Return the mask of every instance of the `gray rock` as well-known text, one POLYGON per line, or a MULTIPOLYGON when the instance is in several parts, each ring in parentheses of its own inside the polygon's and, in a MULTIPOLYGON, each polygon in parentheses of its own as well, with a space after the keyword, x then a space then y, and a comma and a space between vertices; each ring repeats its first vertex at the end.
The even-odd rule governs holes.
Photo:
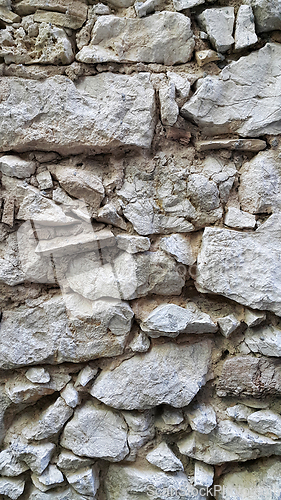
POLYGON ((4 477, 0 477, 0 494, 8 496, 11 500, 16 500, 20 497, 24 490, 25 482, 24 480, 20 479, 4 477))
POLYGON ((185 413, 188 419, 190 425, 193 430, 197 431, 202 434, 208 434, 215 428, 217 424, 216 413, 211 405, 199 404, 201 405, 195 405, 195 408, 187 409, 185 413))
POLYGON ((234 207, 229 207, 225 216, 224 223, 227 226, 232 228, 241 229, 251 229, 255 228, 256 224, 256 220, 254 215, 242 211, 234 207))
POLYGON ((219 76, 206 77, 191 99, 182 107, 180 112, 183 117, 189 120, 193 120, 201 128, 203 133, 210 136, 235 132, 244 137, 258 137, 265 134, 280 134, 280 105, 275 95, 279 95, 280 81, 280 57, 281 51, 280 44, 273 44, 269 43, 259 50, 253 52, 249 55, 241 58, 237 61, 231 63, 223 69, 219 76), (275 68, 273 77, 272 72, 273 66, 275 68))
POLYGON ((10 400, 15 404, 28 403, 26 404, 35 402, 43 396, 49 395, 61 390, 71 379, 71 376, 63 369, 59 370, 54 367, 48 367, 48 370, 51 376, 51 381, 44 383, 36 383, 29 381, 23 373, 16 373, 8 377, 5 386, 5 390, 10 400))
POLYGON ((74 362, 87 361, 96 357, 113 356, 123 353, 126 338, 130 331, 133 313, 128 304, 116 301, 98 301, 94 303, 86 302, 77 296, 64 296, 65 302, 61 296, 57 295, 35 307, 20 307, 15 310, 6 310, 3 316, 1 324, 1 333, 3 340, 0 349, 0 366, 5 369, 27 365, 50 362, 56 364, 65 361, 70 361, 74 362))
POLYGON ((72 453, 71 451, 63 449, 59 455, 57 461, 57 465, 61 470, 66 471, 70 471, 72 472, 79 469, 84 469, 88 466, 93 465, 93 459, 85 458, 80 457, 72 453))
POLYGON ((240 50, 244 48, 249 47, 257 42, 258 38, 255 32, 255 20, 254 16, 253 11, 250 5, 241 5, 239 8, 236 21, 235 36, 235 49, 240 50))
POLYGON ((39 185, 40 190, 44 190, 51 189, 53 186, 52 178, 50 172, 46 170, 39 173, 36 176, 37 181, 39 185))
POLYGON ((75 410, 73 419, 65 426, 61 439, 61 445, 69 449, 78 455, 94 458, 102 458, 106 460, 115 462, 123 460, 129 452, 127 444, 127 427, 123 418, 120 414, 96 404, 91 401, 87 401, 84 405, 75 410), (87 423, 85 428, 85 422, 87 423))
POLYGON ((214 467, 208 464, 202 463, 204 462, 195 461, 194 476, 194 484, 196 487, 200 487, 207 488, 211 486, 212 486, 214 477, 214 467))
POLYGON ((96 22, 93 29, 91 41, 89 45, 82 48, 75 57, 79 62, 88 63, 121 62, 133 62, 156 63, 170 65, 184 63, 190 60, 192 56, 195 44, 191 27, 190 19, 182 14, 172 12, 164 11, 142 18, 123 18, 112 15, 100 16, 96 22), (123 40, 127 40, 125 44, 123 40))
POLYGON ((98 214, 96 218, 96 220, 103 222, 107 224, 111 224, 124 230, 128 227, 126 223, 118 213, 114 205, 110 203, 108 203, 99 209, 98 214))
POLYGON ((260 434, 267 435, 273 439, 277 439, 281 438, 281 415, 277 414, 270 410, 261 410, 256 412, 255 412, 248 416, 247 421, 250 429, 260 434))
POLYGON ((72 383, 68 383, 65 387, 61 392, 61 396, 64 400, 66 404, 72 408, 75 408, 80 402, 80 396, 78 392, 72 383))
POLYGON ((32 220, 36 225, 51 226, 51 227, 69 225, 75 224, 77 221, 72 217, 67 216, 62 209, 62 208, 55 203, 51 200, 43 196, 36 190, 32 191, 28 190, 27 194, 24 198, 19 208, 17 216, 18 220, 26 220, 24 221, 32 220))
POLYGON ((258 33, 266 32, 274 30, 281 30, 281 6, 279 0, 247 0, 253 8, 254 13, 255 17, 255 21, 257 28, 258 33))
POLYGON ((41 367, 33 367, 29 369, 28 369, 25 374, 26 378, 33 383, 45 384, 46 383, 50 382, 50 375, 48 371, 45 368, 41 367))
POLYGON ((236 356, 225 361, 222 370, 217 387, 217 392, 220 397, 228 396, 233 397, 247 397, 251 396, 261 398, 268 395, 275 396, 281 394, 281 365, 279 359, 270 359, 263 357, 257 358, 250 356, 236 356))
POLYGON ((281 197, 280 193, 281 185, 281 178, 279 165, 280 160, 278 151, 270 150, 269 151, 261 152, 251 160, 243 165, 241 171, 239 191, 239 199, 242 209, 253 214, 264 213, 280 212, 281 208, 281 197))
POLYGON ((266 148, 268 144, 264 141, 259 139, 210 139, 208 140, 200 141, 196 141, 195 144, 196 150, 201 151, 221 149, 240 150, 245 151, 249 151, 258 152, 266 148))
POLYGON ((79 372, 77 379, 75 383, 75 387, 79 387, 80 386, 84 387, 95 377, 98 372, 98 368, 87 365, 79 372))
MULTIPOLYGON (((46 10, 46 4, 44 0, 21 0, 14 6, 15 10, 20 16, 24 16, 45 10, 45 14, 53 15, 60 13, 68 13, 59 15, 66 20, 62 25, 66 27, 76 29, 82 26, 82 24, 86 21, 87 13, 87 6, 86 2, 77 0, 49 0, 48 6, 48 10, 46 10)), ((58 23, 53 22, 52 18, 48 18, 48 22, 52 22, 53 25, 58 23)))
POLYGON ((146 460, 153 465, 159 468, 165 472, 171 472, 182 471, 184 470, 183 466, 181 462, 172 451, 165 442, 161 442, 160 444, 146 455, 146 460))
POLYGON ((280 252, 280 236, 281 220, 279 214, 274 214, 253 233, 240 232, 226 229, 206 228, 203 235, 201 251, 198 255, 196 285, 199 291, 219 294, 239 303, 256 309, 269 310, 281 315, 280 289, 281 269, 279 256, 280 252))
POLYGON ((1 130, 0 151, 6 151, 10 150, 21 151, 38 149, 55 151, 68 155, 88 151, 112 149, 124 144, 141 147, 149 147, 153 138, 155 105, 154 93, 149 74, 142 73, 129 76, 110 73, 102 73, 98 75, 86 77, 75 86, 71 80, 63 76, 57 76, 37 81, 19 78, 1 78, 1 87, 5 90, 0 106, 0 112, 2 117, 1 130), (23 95, 26 105, 30 110, 28 114, 21 106, 23 95), (45 107, 47 101, 49 103, 43 114, 41 110, 45 107), (52 135, 47 134, 48 129, 52 129, 52 135), (52 101, 47 100, 51 91, 52 101), (32 127, 36 118, 37 128, 32 127), (85 136, 84 129, 89 131, 85 136))
POLYGON ((159 248, 163 250, 172 255, 178 262, 189 266, 194 264, 196 260, 196 253, 192 245, 189 235, 177 234, 171 234, 173 235, 161 238, 159 248))
POLYGON ((149 14, 153 13, 156 9, 159 3, 159 0, 147 0, 143 2, 138 2, 137 0, 134 4, 134 6, 136 13, 138 17, 144 17, 149 14))
POLYGON ((89 497, 81 495, 76 492, 71 487, 57 488, 53 491, 42 492, 34 486, 30 488, 29 496, 28 500, 89 500, 89 497))
POLYGON ((20 461, 15 454, 11 448, 8 448, 1 451, 0 456, 0 470, 1 476, 5 476, 12 477, 21 475, 24 472, 28 470, 28 466, 23 462, 20 461))
POLYGON ((120 249, 125 251, 131 254, 148 251, 150 248, 150 241, 148 237, 137 236, 123 233, 116 236, 117 247, 120 249))
POLYGON ((266 320, 266 314, 265 312, 261 312, 248 309, 245 309, 244 320, 248 327, 255 327, 261 324, 262 322, 266 320))
POLYGON ((233 31, 235 17, 234 14, 234 7, 223 7, 219 8, 206 9, 198 16, 198 20, 200 24, 206 31, 209 36, 211 42, 217 51, 223 53, 230 49, 233 43, 234 43, 234 39, 232 35, 233 31))
POLYGON ((141 412, 135 411, 123 411, 122 414, 127 424, 129 429, 128 436, 128 445, 130 450, 130 454, 126 457, 126 461, 135 461, 137 456, 138 450, 154 438, 155 434, 155 428, 154 424, 155 418, 155 414, 154 410, 146 410, 141 412))
POLYGON ((169 83, 160 87, 159 91, 160 111, 161 121, 163 125, 173 126, 176 122, 178 117, 179 111, 178 105, 175 100, 176 96, 176 91, 174 83, 169 82, 169 83))
POLYGON ((64 482, 64 478, 63 475, 55 465, 49 465, 40 476, 37 475, 33 473, 31 476, 32 481, 34 484, 39 490, 44 492, 57 486, 64 482))
POLYGON ((233 406, 228 408, 227 408, 226 412, 228 415, 230 417, 238 422, 247 422, 248 417, 252 414, 254 410, 242 404, 237 404, 233 406))
POLYGON ((167 71, 167 76, 170 82, 175 85, 176 91, 176 96, 178 95, 179 97, 184 99, 187 98, 190 92, 191 83, 189 78, 188 77, 184 72, 180 73, 171 71, 167 71))
POLYGON ((56 447, 53 443, 28 444, 24 444, 19 441, 16 441, 11 444, 11 448, 19 459, 28 465, 31 470, 38 475, 42 474, 49 464, 52 456, 56 447))
POLYGON ((266 326, 253 329, 255 330, 248 329, 245 335, 245 341, 250 350, 253 352, 262 354, 266 356, 281 357, 281 330, 273 326, 266 326))
POLYGON ((237 319, 233 314, 226 316, 218 319, 217 321, 220 328, 221 333, 227 338, 234 332, 239 328, 241 323, 237 319))
POLYGON ((89 467, 81 468, 76 471, 71 471, 65 472, 66 477, 69 484, 79 493, 88 496, 93 499, 99 487, 99 469, 95 464, 93 467, 89 467))
POLYGON ((204 3, 205 3, 205 0, 173 0, 173 4, 176 11, 180 11, 191 8, 195 7, 204 3))
POLYGON ((141 330, 137 330, 128 346, 133 352, 140 352, 138 353, 146 352, 149 350, 150 344, 150 340, 146 334, 142 331, 141 330))
POLYGON ((210 316, 200 311, 200 310, 195 304, 188 302, 184 308, 174 304, 163 304, 152 311, 149 315, 141 324, 141 329, 151 337, 155 338, 161 336, 175 337, 182 333, 194 333, 198 334, 207 333, 213 333, 217 331, 217 325, 211 320, 210 316))
POLYGON ((39 418, 33 420, 28 426, 23 429, 22 433, 25 438, 29 441, 46 439, 57 434, 63 427, 73 414, 73 410, 69 407, 61 397, 59 397, 54 404, 51 405, 40 414, 39 418))
POLYGON ((10 155, 3 155, 0 159, 0 171, 5 175, 22 179, 30 177, 35 171, 36 165, 35 161, 30 161, 24 160, 18 156, 10 155))
POLYGON ((154 346, 147 354, 137 354, 133 358, 123 361, 116 369, 102 371, 96 380, 91 391, 92 396, 113 407, 127 410, 151 408, 165 402, 175 407, 181 407, 189 404, 200 388, 206 382, 210 357, 211 342, 207 340, 190 345, 183 346, 170 343, 154 346))
MULTIPOLYGON (((105 481, 106 500, 147 500, 154 497, 158 500, 165 500, 167 497, 167 491, 181 491, 183 500, 205 500, 208 498, 204 495, 202 496, 196 491, 186 475, 182 472, 178 472, 172 474, 159 471, 153 467, 139 468, 134 465, 119 465, 115 464, 110 466, 105 481)), ((170 498, 176 498, 174 495, 170 498)))

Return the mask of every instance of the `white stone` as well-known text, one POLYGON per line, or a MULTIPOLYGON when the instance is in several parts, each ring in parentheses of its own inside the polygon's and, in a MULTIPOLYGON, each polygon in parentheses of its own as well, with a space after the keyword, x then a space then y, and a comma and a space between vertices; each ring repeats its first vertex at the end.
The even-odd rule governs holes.
POLYGON ((81 153, 87 151, 97 151, 113 149, 122 145, 144 147, 150 147, 154 132, 155 114, 155 101, 154 90, 150 81, 150 75, 146 73, 135 74, 131 76, 114 74, 106 72, 94 76, 90 76, 80 79, 76 85, 69 78, 62 76, 56 76, 37 81, 22 78, 4 77, 0 79, 1 86, 5 91, 0 106, 0 113, 3 118, 0 131, 0 151, 10 150, 19 151, 38 149, 42 151, 50 150, 67 155, 81 153), (26 108, 21 106, 24 97, 26 108), (46 132, 52 128, 51 136, 46 132), (33 127, 35 118, 37 126, 33 127), (48 100, 51 93, 52 101, 48 100), (86 136, 83 130, 88 130, 86 136), (41 113, 46 105, 45 112, 41 113))
POLYGON ((218 61, 220 60, 220 58, 217 52, 213 50, 209 49, 204 50, 196 51, 195 56, 197 64, 201 67, 211 62, 218 61))
POLYGON ((205 3, 205 0, 173 0, 173 4, 176 11, 180 11, 191 8, 195 7, 204 3, 205 3))
POLYGON ((204 462, 195 461, 194 476, 194 483, 195 487, 200 487, 207 488, 212 486, 214 478, 214 467, 208 464, 202 463, 204 462))
POLYGON ((70 487, 63 488, 57 489, 57 487, 54 491, 50 490, 46 492, 41 491, 33 485, 30 489, 29 496, 28 500, 88 500, 88 497, 78 494, 75 490, 70 487))
POLYGON ((281 29, 281 6, 279 0, 248 0, 247 4, 250 3, 253 9, 255 17, 255 21, 257 28, 257 33, 267 32, 281 29))
POLYGON ((77 379, 75 383, 75 387, 81 386, 84 387, 95 377, 98 372, 98 368, 93 367, 93 369, 90 365, 86 365, 79 373, 77 379))
POLYGON ((274 214, 253 233, 248 233, 225 229, 211 228, 206 228, 203 235, 201 250, 197 260, 197 272, 196 285, 199 291, 208 292, 219 294, 246 306, 262 310, 270 310, 278 315, 281 315, 280 288, 281 273, 280 258, 280 231, 281 223, 279 214, 274 214))
POLYGON ((139 352, 139 353, 143 352, 147 352, 150 346, 150 340, 146 334, 141 330, 137 330, 131 341, 128 346, 133 352, 139 352))
POLYGON ((14 452, 9 448, 7 448, 0 452, 0 470, 1 476, 5 476, 12 477, 21 475, 24 472, 28 470, 28 466, 25 463, 18 460, 14 452))
POLYGON ((23 160, 23 159, 17 156, 11 155, 3 155, 0 159, 0 171, 5 175, 22 179, 30 177, 35 171, 36 167, 36 162, 32 161, 23 160))
POLYGON ((76 471, 69 471, 65 473, 68 483, 79 493, 88 496, 93 499, 99 487, 99 470, 96 465, 92 467, 87 467, 79 469, 76 471))
POLYGON ((50 172, 46 170, 47 171, 43 171, 36 175, 36 178, 38 182, 40 190, 42 190, 51 189, 53 186, 52 178, 50 172))
POLYGON ((31 478, 36 487, 42 491, 44 491, 43 492, 55 487, 60 484, 64 482, 64 478, 63 475, 56 466, 51 464, 44 471, 41 475, 37 475, 33 473, 31 476, 31 478))
POLYGON ((235 49, 238 50, 249 47, 257 42, 258 38, 255 32, 255 20, 254 16, 253 11, 250 5, 240 5, 237 15, 236 21, 235 34, 235 49))
POLYGON ((171 82, 168 84, 160 86, 159 93, 160 109, 161 121, 163 125, 173 126, 176 122, 178 117, 179 111, 178 105, 175 100, 176 94, 175 89, 175 85, 171 82))
MULTIPOLYGON (((185 118, 193 121, 200 126, 202 133, 211 136, 219 134, 236 133, 243 137, 259 137, 266 134, 277 135, 281 132, 281 115, 280 106, 275 97, 280 94, 281 54, 280 44, 268 43, 258 51, 254 51, 249 55, 232 62, 223 69, 219 76, 207 76, 193 96, 181 109, 180 113, 185 118), (274 67, 274 73, 271 72, 274 67)), ((247 210, 242 204, 242 210, 247 210)), ((220 27, 220 18, 217 23, 220 27)))
POLYGON ((187 98, 190 92, 190 89, 191 85, 190 81, 184 73, 177 73, 169 71, 167 71, 167 76, 170 82, 175 85, 176 92, 176 96, 178 94, 180 98, 184 98, 183 99, 187 98))
POLYGON ((248 416, 247 421, 250 429, 261 434, 269 436, 273 439, 277 439, 281 438, 281 415, 277 414, 270 410, 261 410, 256 412, 255 412, 248 416))
POLYGON ((50 375, 48 371, 45 368, 41 367, 31 367, 33 368, 29 368, 25 374, 26 378, 30 381, 34 383, 44 384, 49 382, 50 380, 50 375))
POLYGON ((109 409, 98 405, 91 401, 87 401, 84 405, 75 410, 73 419, 65 426, 61 439, 61 445, 69 449, 78 455, 96 458, 101 458, 110 461, 122 461, 129 452, 127 444, 127 427, 123 418, 121 415, 109 409))
POLYGON ((217 321, 220 328, 221 333, 227 338, 234 332, 239 328, 241 323, 237 319, 233 314, 230 314, 230 315, 220 318, 219 317, 217 321))
POLYGON ((45 10, 47 8, 45 0, 21 0, 14 6, 17 13, 21 16, 26 16, 44 10, 49 22, 54 24, 52 16, 58 14, 68 22, 62 25, 69 28, 78 29, 86 21, 87 13, 87 6, 86 2, 78 0, 48 0, 48 10, 45 10))
POLYGON ((247 422, 247 418, 253 413, 253 409, 250 408, 242 404, 237 404, 231 407, 228 407, 226 411, 227 415, 238 422, 247 422))
POLYGON ((217 331, 217 326, 206 313, 201 312, 199 308, 192 302, 188 302, 184 308, 174 304, 164 304, 159 306, 151 312, 148 316, 141 324, 141 329, 151 337, 156 338, 160 336, 176 337, 181 333, 194 333, 198 334, 207 333, 213 333, 217 331))
POLYGON ((281 357, 281 330, 273 326, 269 325, 270 326, 262 326, 253 330, 249 329, 246 332, 245 337, 245 341, 250 350, 253 352, 262 354, 266 356, 281 357))
POLYGON ((148 409, 163 403, 166 403, 178 408, 187 405, 197 393, 200 387, 204 385, 207 379, 211 345, 210 340, 205 340, 192 345, 178 345, 171 343, 154 346, 148 353, 136 355, 132 358, 124 361, 118 366, 112 370, 103 370, 96 380, 91 391, 92 396, 112 407, 123 409, 148 409), (118 394, 115 390, 118 385, 118 394))
MULTIPOLYGON (((167 500, 167 491, 179 491, 184 492, 184 499, 193 500, 207 500, 207 496, 195 491, 187 476, 182 471, 172 474, 159 471, 154 467, 150 466, 139 468, 135 465, 125 465, 111 464, 105 479, 105 486, 106 498, 113 500, 122 500, 126 499, 131 500, 147 500, 154 497, 158 500, 167 500)), ((174 495, 170 498, 176 498, 174 495)))
POLYGON ((57 434, 63 427, 65 423, 69 420, 73 413, 73 410, 65 402, 60 396, 53 405, 51 405, 40 414, 39 418, 35 419, 27 426, 23 429, 22 433, 25 438, 30 441, 46 439, 57 434))
POLYGON ((251 229, 255 228, 256 222, 255 216, 246 212, 244 212, 234 207, 228 207, 226 215, 225 214, 224 224, 229 227, 239 229, 251 229))
POLYGON ((120 249, 125 251, 131 254, 148 251, 150 248, 150 241, 148 237, 136 236, 134 235, 124 234, 123 233, 116 236, 117 247, 120 249))
POLYGON ((128 436, 128 445, 130 450, 130 454, 126 457, 126 461, 135 461, 136 459, 138 450, 154 438, 155 434, 155 425, 154 427, 155 414, 154 409, 152 410, 146 410, 141 412, 135 411, 123 411, 122 414, 124 417, 129 429, 128 436))
POLYGON ((8 496, 11 500, 16 500, 20 497, 24 490, 25 482, 25 481, 21 479, 2 477, 0 477, 0 494, 8 496))
POLYGON ((189 235, 177 234, 171 234, 173 235, 161 238, 159 246, 161 250, 163 250, 170 254, 179 262, 186 265, 190 266, 194 264, 196 260, 195 252, 190 239, 189 235))
POLYGON ((234 13, 234 7, 223 7, 219 8, 205 9, 198 17, 199 22, 206 31, 209 36, 211 42, 215 48, 219 52, 225 52, 230 49, 234 42, 233 33, 234 22, 235 18, 234 13))
POLYGON ((75 224, 76 220, 73 218, 66 215, 65 214, 60 206, 56 205, 53 201, 41 195, 40 192, 35 191, 27 194, 20 206, 17 217, 18 219, 28 221, 26 220, 31 220, 37 224, 42 225, 47 225, 54 226, 75 224))
POLYGON ((153 465, 161 469, 166 472, 171 472, 182 471, 184 470, 183 466, 181 462, 172 451, 165 442, 161 442, 159 445, 146 455, 146 460, 153 465))
POLYGON ((63 398, 67 405, 71 407, 71 408, 75 408, 80 402, 80 396, 78 392, 75 388, 72 383, 68 383, 65 387, 61 392, 61 397, 63 398))
POLYGON ((281 199, 280 188, 281 190, 280 160, 278 151, 270 150, 261 152, 248 162, 243 165, 240 171, 239 199, 242 209, 253 214, 264 213, 280 212, 281 208, 281 199))
POLYGON ((136 1, 134 4, 134 6, 137 16, 140 17, 145 17, 145 16, 154 12, 159 3, 159 0, 147 0, 143 2, 136 1))
POLYGON ((96 220, 107 223, 120 228, 126 230, 127 226, 127 224, 126 223, 118 213, 114 205, 110 203, 108 203, 99 209, 98 214, 96 218, 96 220))
POLYGON ((185 413, 188 419, 190 425, 193 430, 197 431, 202 434, 208 434, 217 426, 216 413, 211 405, 200 404, 191 409, 187 409, 185 413))
POLYGON ((247 325, 249 327, 254 327, 260 325, 262 322, 266 320, 266 313, 252 310, 246 308, 245 310, 244 317, 244 321, 247 325))
POLYGON ((11 444, 11 448, 21 461, 25 462, 34 473, 41 475, 46 468, 49 464, 52 456, 56 447, 53 443, 28 444, 24 444, 18 441, 11 444))
POLYGON ((57 462, 57 466, 64 471, 68 471, 73 472, 74 470, 83 469, 87 467, 88 466, 93 464, 93 460, 88 458, 83 458, 76 455, 71 452, 72 451, 66 450, 62 450, 60 454, 59 455, 57 462))
POLYGON ((195 43, 194 42, 190 19, 182 14, 167 11, 163 11, 144 18, 123 18, 112 15, 100 16, 96 22, 92 31, 92 38, 90 44, 86 46, 75 56, 79 62, 90 63, 119 62, 133 62, 156 63, 170 65, 184 63, 191 59, 195 43))

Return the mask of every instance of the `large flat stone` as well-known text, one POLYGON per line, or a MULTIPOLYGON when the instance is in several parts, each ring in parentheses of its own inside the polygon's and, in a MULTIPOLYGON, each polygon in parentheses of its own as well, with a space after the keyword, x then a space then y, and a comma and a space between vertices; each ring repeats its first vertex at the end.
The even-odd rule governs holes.
POLYGON ((13 77, 1 77, 0 86, 2 98, 0 105, 0 151, 50 150, 69 155, 75 153, 98 150, 114 149, 121 145, 145 147, 149 147, 153 138, 155 108, 154 93, 149 74, 143 73, 131 76, 108 73, 103 73, 98 75, 86 77, 76 85, 69 79, 63 76, 57 76, 37 81, 13 77))
POLYGON ((236 132, 243 137, 258 137, 265 134, 281 134, 281 108, 280 104, 281 86, 281 44, 268 43, 262 48, 230 64, 224 68, 219 76, 207 76, 193 96, 180 110, 183 117, 193 121, 201 127, 204 134, 209 135, 223 134, 236 132))
POLYGON ((256 309, 269 310, 281 316, 281 272, 280 255, 281 245, 280 241, 281 219, 279 214, 274 214, 254 232, 248 233, 225 229, 211 228, 206 228, 203 235, 201 250, 198 257, 196 284, 199 291, 220 294, 239 303, 256 309))
POLYGON ((169 404, 175 407, 187 406, 207 380, 211 353, 211 341, 207 340, 189 345, 179 345, 171 343, 155 346, 147 354, 139 354, 123 362, 113 370, 105 370, 98 376, 91 390, 92 395, 101 401, 115 408, 131 410, 136 409, 148 409, 163 403, 169 404))
POLYGON ((96 22, 92 32, 92 37, 90 45, 83 47, 76 57, 78 61, 86 63, 121 62, 133 62, 156 63, 170 65, 184 63, 191 59, 193 51, 195 45, 192 32, 190 19, 182 14, 164 11, 165 12, 159 12, 144 18, 131 18, 119 17, 112 15, 100 16, 96 22))

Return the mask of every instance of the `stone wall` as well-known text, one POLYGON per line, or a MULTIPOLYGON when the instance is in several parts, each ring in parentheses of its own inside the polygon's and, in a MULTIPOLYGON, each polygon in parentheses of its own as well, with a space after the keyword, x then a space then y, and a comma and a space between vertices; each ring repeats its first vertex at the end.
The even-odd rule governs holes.
POLYGON ((1 332, 0 349, 0 500, 211 500, 273 500, 281 497, 281 142, 281 0, 145 0, 108 0, 107 4, 75 0, 0 0, 0 170, 1 174, 0 271, 1 332))

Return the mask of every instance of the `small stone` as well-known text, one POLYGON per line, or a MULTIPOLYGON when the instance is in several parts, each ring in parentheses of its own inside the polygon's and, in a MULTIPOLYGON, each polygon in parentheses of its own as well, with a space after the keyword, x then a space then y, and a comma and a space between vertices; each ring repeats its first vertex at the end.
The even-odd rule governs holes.
POLYGON ((146 455, 146 460, 153 465, 167 472, 174 472, 184 470, 183 466, 181 462, 171 450, 165 442, 163 442, 154 449, 146 455))
POLYGON ((184 420, 184 418, 182 410, 180 409, 164 406, 163 413, 162 411, 161 417, 166 425, 177 425, 181 424, 184 420))
POLYGON ((32 422, 31 424, 24 428, 22 432, 24 437, 29 441, 46 439, 57 434, 63 427, 73 414, 73 410, 69 407, 61 397, 59 397, 54 404, 51 405, 45 410, 40 414, 39 418, 32 422))
POLYGON ((135 461, 136 459, 138 450, 154 438, 155 434, 155 429, 154 424, 155 418, 155 414, 154 410, 146 410, 141 412, 135 411, 123 411, 122 414, 124 417, 129 428, 128 437, 128 445, 130 450, 130 454, 126 457, 126 461, 135 461))
POLYGON ((281 415, 277 414, 270 410, 260 410, 262 411, 255 412, 248 416, 247 420, 249 425, 250 429, 261 434, 266 435, 274 439, 281 439, 281 415))
POLYGON ((118 248, 127 252, 131 254, 135 254, 135 253, 148 251, 150 248, 150 241, 148 237, 137 236, 133 235, 125 234, 120 234, 116 236, 116 240, 118 248))
POLYGON ((52 456, 56 447, 54 443, 32 444, 24 444, 20 442, 16 442, 11 445, 12 449, 21 461, 25 462, 34 473, 40 475, 42 474, 49 464, 52 456))
POLYGON ((40 190, 42 190, 51 189, 53 186, 52 178, 49 171, 43 171, 36 175, 36 178, 38 182, 40 190))
POLYGON ((14 223, 14 222, 15 202, 13 196, 7 196, 4 200, 4 208, 2 214, 2 223, 6 224, 11 227, 13 227, 14 223))
POLYGON ((238 138, 240 139, 213 139, 201 141, 195 141, 195 147, 197 151, 204 151, 208 150, 225 149, 235 150, 248 151, 259 152, 267 147, 267 142, 259 139, 244 139, 238 138))
POLYGON ((63 475, 55 465, 49 465, 40 476, 37 475, 33 473, 31 476, 31 478, 33 482, 37 488, 44 492, 50 489, 55 487, 64 482, 64 478, 63 475))
POLYGON ((167 85, 163 85, 159 90, 160 111, 162 124, 164 125, 173 126, 176 122, 178 117, 179 111, 178 105, 175 100, 176 95, 175 92, 175 85, 171 82, 167 85))
POLYGON ((246 308, 245 311, 244 317, 244 321, 247 325, 249 327, 255 327, 259 325, 264 321, 266 320, 266 313, 252 310, 246 308))
POLYGON ((247 47, 251 47, 259 40, 255 32, 255 20, 254 16, 253 11, 250 5, 241 5, 239 8, 236 20, 235 37, 235 49, 240 50, 247 47))
POLYGON ((255 228, 256 224, 256 220, 255 216, 246 212, 244 212, 234 207, 228 207, 226 215, 225 214, 224 224, 230 227, 238 229, 251 229, 255 228))
POLYGON ((173 4, 176 11, 180 11, 191 8, 195 7, 204 3, 205 3, 205 0, 173 0, 173 4))
POLYGON ((281 29, 281 6, 279 0, 249 0, 254 12, 255 20, 258 33, 268 32, 281 29))
POLYGON ((253 410, 243 404, 237 404, 237 405, 230 407, 229 406, 226 411, 227 415, 238 422, 246 422, 248 418, 253 412, 253 410))
POLYGON ((58 458, 57 462, 57 466, 64 471, 64 470, 68 471, 73 472, 73 470, 83 469, 93 464, 93 460, 88 458, 83 458, 76 455, 70 451, 68 450, 62 450, 58 458))
POLYGON ((21 479, 2 477, 0 477, 0 494, 8 496, 11 500, 16 500, 20 497, 24 490, 25 485, 25 481, 21 479))
POLYGON ((68 383, 65 388, 61 391, 61 397, 63 398, 67 405, 71 407, 71 408, 75 408, 80 402, 80 396, 78 392, 74 387, 72 383, 68 383))
POLYGON ((79 6, 76 15, 63 14, 63 13, 44 10, 39 9, 35 12, 34 17, 34 21, 40 23, 44 23, 62 27, 67 28, 73 29, 75 30, 80 28, 85 20, 84 11, 85 13, 84 7, 83 3, 79 2, 79 6), (83 7, 81 10, 81 4, 83 7))
POLYGON ((33 383, 37 383, 42 384, 48 383, 50 380, 50 375, 48 371, 45 368, 41 367, 31 367, 33 368, 29 368, 25 374, 26 378, 33 383))
POLYGON ((79 372, 77 379, 75 383, 75 387, 79 387, 79 385, 83 387, 84 387, 95 377, 98 372, 98 368, 93 367, 93 369, 91 366, 87 365, 79 372))
POLYGON ((90 498, 94 498, 95 494, 96 494, 99 487, 99 470, 96 465, 92 467, 87 467, 79 469, 76 471, 71 471, 65 472, 66 477, 68 482, 74 489, 74 490, 83 495, 89 496, 90 498))
POLYGON ((279 357, 281 356, 281 330, 273 326, 269 325, 270 326, 262 326, 253 330, 249 329, 246 332, 245 337, 245 341, 250 350, 253 352, 262 354, 266 356, 279 357))
POLYGON ((149 14, 150 14, 155 11, 156 8, 159 3, 159 0, 147 0, 143 2, 136 1, 134 5, 135 10, 138 17, 144 17, 149 14))
POLYGON ((113 204, 108 203, 99 209, 97 215, 96 220, 103 222, 107 224, 112 224, 112 225, 120 228, 126 230, 127 226, 126 222, 122 219, 122 217, 118 214, 116 209, 113 204))
POLYGON ((206 31, 209 36, 211 42, 217 51, 223 53, 229 50, 234 43, 234 39, 232 35, 233 31, 235 17, 234 14, 234 7, 223 7, 219 8, 205 9, 198 17, 199 22, 206 31))
POLYGON ((211 405, 199 404, 193 409, 187 409, 185 413, 189 421, 189 423, 192 429, 202 434, 208 434, 217 426, 216 413, 211 405))
POLYGON ((139 330, 138 332, 137 330, 132 340, 129 344, 128 346, 132 351, 137 353, 146 352, 149 350, 150 345, 150 341, 146 334, 143 331, 139 330))
POLYGON ((1 476, 5 476, 12 477, 21 475, 24 472, 28 470, 28 466, 23 462, 17 459, 17 457, 13 450, 11 448, 7 448, 0 452, 0 470, 1 476))
POLYGON ((36 223, 42 225, 48 225, 53 226, 74 224, 78 221, 73 218, 66 215, 65 214, 62 209, 51 200, 47 198, 42 196, 39 191, 35 190, 33 192, 29 192, 24 198, 20 206, 17 216, 18 220, 32 220, 36 223))
POLYGON ((49 382, 43 384, 42 382, 36 383, 29 381, 25 375, 16 373, 15 375, 9 377, 5 385, 5 390, 8 396, 13 403, 18 404, 27 403, 27 404, 35 402, 43 396, 46 396, 52 394, 57 391, 59 391, 70 381, 71 377, 68 373, 58 373, 50 369, 51 377, 49 382))
POLYGON ((0 8, 0 20, 7 24, 18 23, 21 21, 21 18, 11 10, 8 8, 6 8, 1 5, 0 8))
POLYGON ((186 265, 190 266, 194 264, 196 260, 196 257, 194 249, 191 243, 191 239, 189 235, 178 234, 174 234, 160 239, 159 249, 163 250, 173 256, 179 262, 186 265))
POLYGON ((238 329, 241 323, 237 319, 233 314, 221 318, 217 318, 219 319, 217 321, 220 328, 221 333, 227 338, 234 332, 238 329))
POLYGON ((198 65, 201 67, 208 63, 220 60, 220 58, 216 52, 212 50, 209 49, 207 50, 196 51, 195 53, 195 57, 198 65))
POLYGON ((207 488, 212 486, 214 478, 214 467, 208 464, 203 463, 205 462, 200 462, 196 460, 195 462, 194 479, 194 486, 196 487, 200 487, 207 488))
POLYGON ((22 179, 29 178, 35 171, 36 167, 36 163, 33 161, 27 161, 17 156, 11 155, 5 155, 0 158, 0 171, 5 175, 12 177, 16 177, 22 179))

